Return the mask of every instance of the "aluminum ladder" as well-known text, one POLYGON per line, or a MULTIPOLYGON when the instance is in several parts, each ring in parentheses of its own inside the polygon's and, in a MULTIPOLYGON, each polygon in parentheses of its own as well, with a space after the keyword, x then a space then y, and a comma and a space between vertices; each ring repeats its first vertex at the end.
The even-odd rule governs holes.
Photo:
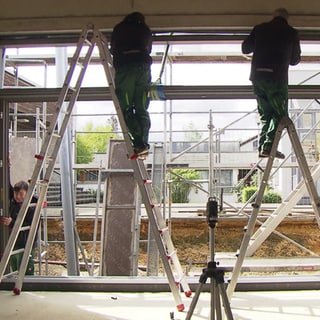
POLYGON ((171 238, 168 227, 165 220, 162 216, 159 203, 152 187, 152 182, 144 164, 143 160, 135 156, 119 102, 115 92, 114 75, 114 70, 107 40, 101 32, 95 29, 94 32, 95 42, 98 47, 102 65, 103 65, 108 82, 110 92, 112 97, 124 138, 128 152, 128 156, 132 163, 132 167, 134 171, 134 175, 140 190, 142 200, 149 218, 149 223, 155 239, 166 275, 168 279, 169 285, 175 299, 178 311, 184 311, 184 306, 180 294, 180 285, 186 296, 190 297, 192 293, 187 282, 171 238), (172 266, 173 266, 177 277, 174 276, 172 266))
POLYGON ((77 99, 85 73, 95 47, 98 47, 101 61, 108 81, 109 87, 123 133, 136 180, 139 186, 141 194, 155 238, 162 261, 178 310, 183 312, 184 308, 180 293, 180 286, 187 297, 191 296, 191 291, 185 277, 174 247, 165 221, 161 214, 147 171, 142 160, 135 157, 120 106, 115 91, 114 80, 114 72, 111 55, 108 49, 108 42, 101 32, 89 24, 82 32, 80 37, 60 94, 58 99, 55 117, 51 123, 39 154, 35 155, 37 161, 30 182, 26 198, 22 206, 10 236, 0 263, 0 280, 13 274, 5 274, 11 255, 18 253, 13 251, 14 246, 19 233, 22 229, 22 224, 37 186, 39 186, 39 195, 35 210, 34 217, 30 230, 14 289, 15 294, 20 294, 26 268, 40 219, 41 209, 43 204, 62 140, 72 113, 73 107, 77 99), (83 48, 87 50, 82 63, 80 64, 80 56, 83 48), (78 65, 82 68, 75 80, 73 76, 78 65), (69 97, 69 104, 64 112, 62 106, 69 97), (40 181, 40 176, 44 168, 46 168, 44 177, 40 181), (61 122, 60 128, 56 131, 59 118, 61 122), (173 274, 172 264, 174 266, 177 276, 173 274), (75 87, 71 86, 71 81, 75 82, 75 87))
MULTIPOLYGON (((311 174, 298 136, 294 125, 291 119, 287 115, 281 119, 281 120, 278 126, 274 141, 264 172, 262 179, 255 201, 252 205, 253 209, 238 253, 236 262, 232 272, 232 275, 227 288, 227 294, 230 299, 235 289, 241 270, 244 259, 247 254, 248 248, 257 219, 265 189, 267 185, 275 156, 283 129, 286 128, 294 151, 297 159, 298 164, 303 176, 303 180, 298 186, 296 194, 299 196, 302 195, 299 190, 303 190, 303 183, 311 198, 314 211, 319 225, 320 225, 320 200, 311 174)), ((299 201, 298 197, 294 197, 294 200, 299 201)), ((265 225, 262 230, 265 230, 265 225)), ((313 173, 317 172, 316 169, 313 173)))
POLYGON ((16 295, 20 294, 23 281, 27 266, 27 264, 39 224, 42 209, 51 176, 53 172, 58 153, 61 143, 72 113, 73 107, 77 99, 81 86, 82 81, 91 58, 94 47, 94 45, 90 40, 90 35, 92 35, 92 30, 89 26, 82 31, 77 47, 72 59, 56 104, 56 112, 49 126, 39 154, 35 154, 36 162, 25 200, 22 205, 8 241, 0 263, 0 281, 13 273, 5 274, 12 255, 23 252, 23 256, 13 290, 16 295), (34 217, 33 221, 30 227, 21 227, 29 207, 31 200, 35 192, 37 186, 38 188, 38 200, 35 206, 34 217), (29 229, 29 234, 25 248, 17 252, 13 250, 15 244, 20 231, 26 230, 29 229), (82 63, 80 63, 80 57, 83 49, 86 55, 82 59, 82 63), (80 66, 80 71, 75 73, 76 66, 80 66), (68 99, 67 108, 62 108, 68 99), (62 122, 58 128, 58 119, 62 122), (45 168, 45 172, 42 179, 41 176, 45 168))
POLYGON ((82 32, 78 42, 76 50, 71 61, 69 69, 67 73, 57 102, 56 113, 49 126, 41 148, 40 153, 35 155, 36 162, 25 200, 20 209, 18 216, 11 233, 0 263, 0 281, 13 273, 5 274, 11 256, 23 251, 23 255, 13 291, 16 294, 20 294, 25 272, 26 272, 27 264, 40 221, 41 209, 43 205, 48 188, 49 181, 53 172, 59 149, 65 132, 71 116, 73 107, 78 97, 82 81, 91 58, 94 47, 94 44, 89 39, 93 29, 88 26, 82 32), (38 188, 38 200, 35 206, 34 218, 30 227, 21 227, 27 212, 32 198, 35 192, 37 186, 38 188), (29 234, 25 248, 18 251, 13 250, 15 244, 20 231, 26 230, 29 229, 29 234), (80 63, 80 56, 83 49, 86 50, 82 63, 80 63), (80 71, 74 76, 76 67, 80 65, 80 71), (45 168, 45 172, 43 178, 40 176, 45 168), (60 119, 61 122, 58 128, 58 119, 60 119), (64 107, 67 100, 69 101, 66 107, 64 107))

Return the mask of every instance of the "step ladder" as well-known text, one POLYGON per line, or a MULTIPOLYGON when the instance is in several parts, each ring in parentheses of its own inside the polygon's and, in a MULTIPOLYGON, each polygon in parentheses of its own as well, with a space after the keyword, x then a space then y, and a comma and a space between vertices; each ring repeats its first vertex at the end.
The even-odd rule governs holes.
POLYGON ((95 29, 94 32, 95 41, 99 50, 99 54, 103 65, 108 82, 110 91, 118 117, 130 159, 132 160, 132 167, 134 171, 135 178, 140 189, 141 197, 148 215, 150 225, 158 248, 162 263, 168 279, 169 285, 175 299, 179 311, 185 310, 180 295, 180 286, 187 297, 191 297, 191 291, 185 277, 170 235, 166 222, 161 213, 161 207, 154 192, 150 178, 142 159, 135 157, 133 149, 118 99, 115 92, 114 77, 114 69, 112 63, 112 58, 108 46, 108 42, 101 32, 95 29), (174 267, 176 274, 176 279, 173 273, 172 266, 174 267))
MULTIPOLYGON (((306 185, 302 179, 296 187, 288 196, 279 206, 261 225, 252 236, 247 249, 246 256, 252 256, 254 253, 260 246, 276 228, 282 221, 292 210, 299 200, 306 194, 307 190, 306 185)), ((317 181, 320 177, 320 165, 316 164, 310 171, 313 181, 317 181)), ((320 227, 320 220, 318 215, 316 213, 315 217, 318 224, 320 227)))
POLYGON ((90 29, 86 27, 82 32, 77 45, 77 48, 74 54, 57 102, 56 113, 53 118, 48 129, 41 148, 40 153, 35 155, 36 162, 27 193, 11 233, 0 263, 0 281, 4 278, 13 274, 5 274, 11 256, 17 253, 13 249, 20 231, 24 230, 22 224, 26 215, 36 188, 38 189, 38 200, 35 207, 34 218, 29 230, 29 234, 26 245, 23 251, 23 256, 16 280, 14 290, 15 295, 20 293, 30 254, 35 238, 41 215, 41 209, 43 205, 47 191, 49 181, 53 172, 60 145, 70 119, 73 107, 77 99, 85 72, 95 46, 89 41, 90 29), (85 56, 80 64, 80 55, 83 49, 86 50, 85 56), (74 76, 75 70, 77 66, 81 67, 75 78, 74 76), (66 108, 62 108, 68 97, 69 101, 66 108), (58 119, 61 119, 61 124, 58 128, 58 119), (43 178, 40 177, 45 169, 43 178), (74 87, 71 83, 75 83, 74 87))
POLYGON ((0 281, 13 274, 5 274, 11 256, 15 254, 13 249, 19 233, 22 229, 22 224, 37 186, 39 187, 39 193, 32 224, 30 230, 14 289, 15 294, 20 294, 29 256, 34 242, 40 218, 42 205, 44 201, 62 140, 71 116, 73 108, 78 96, 85 73, 95 47, 98 46, 101 61, 105 71, 111 93, 125 140, 128 153, 132 163, 135 177, 139 186, 142 198, 145 205, 165 271, 175 300, 179 311, 184 311, 184 306, 180 294, 180 287, 184 290, 186 297, 191 296, 191 292, 187 283, 165 222, 162 216, 146 169, 142 160, 133 158, 134 153, 115 91, 114 80, 114 72, 111 55, 108 49, 108 42, 101 32, 89 24, 81 33, 78 43, 57 102, 56 113, 49 127, 39 154, 35 156, 36 162, 24 203, 21 208, 2 257, 0 264, 0 281), (176 279, 173 274, 172 264, 177 274, 176 279), (39 179, 45 167, 44 178, 39 179), (67 108, 63 108, 64 103, 68 100, 67 108), (76 67, 80 65, 80 72, 76 72, 76 67), (57 131, 58 118, 61 124, 57 131), (84 57, 82 51, 85 51, 84 57))
MULTIPOLYGON (((272 148, 264 172, 262 179, 255 201, 252 205, 253 209, 238 253, 237 258, 227 289, 228 298, 230 299, 235 289, 248 248, 250 243, 261 205, 265 189, 268 183, 269 178, 282 132, 286 128, 295 154, 297 159, 298 164, 303 176, 303 180, 299 184, 294 195, 292 195, 293 200, 298 201, 298 196, 303 196, 303 191, 307 190, 311 198, 313 207, 318 224, 320 225, 320 200, 311 174, 297 133, 294 125, 291 119, 287 115, 281 119, 281 120, 278 126, 272 148)), ((315 173, 319 174, 318 170, 314 170, 313 174, 315 178, 315 173)), ((260 230, 265 230, 266 225, 260 230)), ((273 216, 270 221, 275 218, 273 216)))

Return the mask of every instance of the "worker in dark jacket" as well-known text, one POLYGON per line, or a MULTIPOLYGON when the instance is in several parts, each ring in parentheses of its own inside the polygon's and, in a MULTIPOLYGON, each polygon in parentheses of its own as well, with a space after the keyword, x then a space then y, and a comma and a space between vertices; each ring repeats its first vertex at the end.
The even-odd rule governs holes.
MULTIPOLYGON (((9 213, 8 217, 0 217, 0 223, 4 225, 9 227, 10 230, 12 230, 19 213, 22 204, 25 199, 28 188, 28 183, 24 181, 19 181, 14 185, 13 190, 13 197, 10 202, 9 213)), ((24 249, 28 238, 29 232, 28 230, 24 230, 19 232, 17 239, 14 246, 14 250, 24 249)), ((15 254, 10 257, 10 265, 13 272, 19 270, 23 254, 23 252, 15 254)), ((31 226, 34 215, 34 211, 35 207, 29 207, 24 220, 22 226, 31 226)), ((34 270, 33 251, 32 249, 31 256, 29 259, 26 271, 26 275, 34 275, 34 270)), ((32 197, 31 203, 35 203, 38 199, 36 197, 32 197)))
POLYGON ((125 17, 121 22, 114 27, 111 38, 111 52, 113 56, 113 62, 115 69, 115 84, 116 92, 128 131, 130 137, 136 154, 147 154, 149 147, 148 140, 150 125, 150 119, 148 111, 149 101, 148 93, 150 88, 151 78, 151 72, 150 67, 152 63, 152 59, 150 55, 152 47, 152 34, 149 28, 146 24, 144 15, 138 12, 133 12, 125 17))
MULTIPOLYGON (((261 131, 258 148, 259 152, 259 157, 268 157, 270 152, 278 125, 282 117, 288 116, 288 71, 289 65, 297 65, 300 61, 301 49, 297 30, 291 27, 288 23, 288 13, 286 9, 280 8, 275 11, 271 21, 255 26, 248 37, 242 42, 242 52, 245 54, 253 53, 250 78, 253 84, 254 92, 257 98, 258 108, 261 124, 261 131)), ((283 159, 286 156, 278 150, 275 157, 283 159)))

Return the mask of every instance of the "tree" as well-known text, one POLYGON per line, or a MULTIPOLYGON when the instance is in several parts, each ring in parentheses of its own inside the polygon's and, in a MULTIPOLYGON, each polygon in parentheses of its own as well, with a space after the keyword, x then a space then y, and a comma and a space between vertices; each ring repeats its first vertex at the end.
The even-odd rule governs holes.
POLYGON ((83 132, 76 134, 76 164, 83 164, 91 162, 94 158, 94 153, 105 153, 107 150, 107 143, 111 138, 115 138, 118 136, 113 131, 112 126, 108 124, 104 126, 98 126, 94 127, 91 121, 84 128, 83 132))
POLYGON ((94 155, 92 147, 86 140, 84 134, 77 134, 76 137, 76 163, 79 164, 84 164, 89 163, 94 159, 94 155))
POLYGON ((183 130, 187 132, 184 133, 185 139, 187 141, 193 142, 197 142, 200 141, 202 138, 202 133, 197 130, 193 122, 191 120, 189 123, 183 126, 183 130))
MULTIPOLYGON (((196 187, 192 184, 193 180, 196 180, 200 178, 200 173, 194 169, 188 169, 176 168, 178 169, 173 169, 171 172, 171 192, 172 202, 175 203, 188 203, 189 201, 189 197, 190 191, 196 187)), ((200 186, 201 184, 199 183, 195 183, 200 186)))

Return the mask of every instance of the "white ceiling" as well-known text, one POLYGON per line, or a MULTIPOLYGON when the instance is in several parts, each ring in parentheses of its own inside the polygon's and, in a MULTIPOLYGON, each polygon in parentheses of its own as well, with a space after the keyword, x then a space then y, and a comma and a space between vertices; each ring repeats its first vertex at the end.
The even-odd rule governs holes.
POLYGON ((70 0, 66 1, 38 0, 24 1, 16 0, 2 2, 0 13, 0 34, 25 33, 42 33, 74 31, 82 29, 85 24, 92 23, 106 31, 110 30, 124 16, 133 11, 140 11, 145 14, 149 25, 154 30, 169 30, 173 31, 180 30, 247 29, 260 22, 270 19, 273 10, 279 6, 287 8, 291 15, 291 24, 300 29, 306 28, 311 29, 320 29, 320 0, 286 0, 282 1, 270 0, 231 0, 227 1, 209 0, 101 0, 70 0))

